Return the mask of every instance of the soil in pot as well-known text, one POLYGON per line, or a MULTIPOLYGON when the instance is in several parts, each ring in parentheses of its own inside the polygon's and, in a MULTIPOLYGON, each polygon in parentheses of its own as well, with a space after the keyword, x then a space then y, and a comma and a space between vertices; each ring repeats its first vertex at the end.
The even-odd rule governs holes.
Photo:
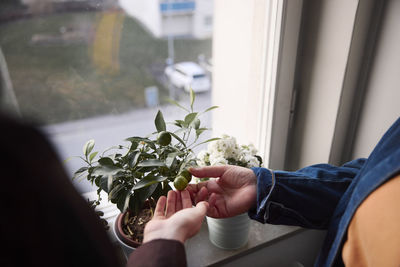
POLYGON ((127 211, 123 216, 122 223, 122 229, 125 235, 135 242, 141 244, 143 240, 143 235, 144 229, 148 221, 150 221, 153 215, 153 211, 149 208, 145 208, 147 209, 143 209, 136 215, 131 212, 127 211))
POLYGON ((154 212, 155 206, 156 204, 154 200, 147 200, 144 204, 141 210, 137 214, 129 210, 117 216, 114 227, 116 234, 122 242, 131 247, 135 248, 141 245, 143 241, 143 237, 144 229, 148 221, 152 219, 154 212))

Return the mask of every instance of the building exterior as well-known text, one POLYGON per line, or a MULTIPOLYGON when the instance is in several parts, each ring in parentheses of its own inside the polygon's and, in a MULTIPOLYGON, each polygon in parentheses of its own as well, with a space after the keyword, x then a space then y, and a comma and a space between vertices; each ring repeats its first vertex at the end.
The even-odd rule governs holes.
POLYGON ((30 12, 35 13, 49 12, 49 13, 62 10, 80 10, 84 9, 89 10, 97 10, 113 8, 118 6, 118 0, 20 0, 23 5, 27 6, 30 12))
POLYGON ((120 0, 120 6, 130 15, 134 17, 138 20, 156 37, 161 38, 169 36, 179 37, 182 36, 186 36, 200 39, 212 37, 213 11, 213 0, 134 0, 120 0))

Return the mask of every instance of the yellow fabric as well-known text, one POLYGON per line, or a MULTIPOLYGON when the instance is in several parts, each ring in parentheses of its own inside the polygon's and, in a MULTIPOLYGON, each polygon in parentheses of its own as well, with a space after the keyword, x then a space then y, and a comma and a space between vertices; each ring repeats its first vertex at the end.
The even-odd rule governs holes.
POLYGON ((371 266, 383 267, 390 266, 400 267, 400 174, 381 186, 365 199, 356 212, 348 228, 347 238, 342 251, 342 257, 346 267, 356 267, 360 266, 364 267, 371 266))
POLYGON ((119 52, 121 36, 121 32, 123 27, 124 14, 120 12, 111 11, 109 12, 104 12, 102 13, 97 25, 93 43, 92 58, 94 64, 100 72, 109 73, 117 73, 119 70, 119 52))

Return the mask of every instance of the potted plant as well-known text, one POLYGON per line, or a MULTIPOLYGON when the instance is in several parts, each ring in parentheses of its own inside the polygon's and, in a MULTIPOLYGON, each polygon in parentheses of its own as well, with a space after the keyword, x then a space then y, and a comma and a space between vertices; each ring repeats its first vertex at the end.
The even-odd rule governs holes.
MULTIPOLYGON (((260 167, 262 164, 262 158, 257 154, 257 150, 252 144, 248 145, 239 145, 234 137, 224 135, 219 140, 209 143, 207 150, 200 151, 197 158, 197 164, 200 166, 225 165, 235 165, 249 168, 254 167, 260 167)), ((209 238, 212 243, 218 247, 225 249, 237 249, 247 244, 250 224, 250 219, 246 213, 244 213, 230 218, 215 219, 215 218, 207 217, 207 221, 209 233, 209 238)), ((194 180, 199 181, 196 177, 194 180)))
POLYGON ((125 139, 126 144, 114 146, 101 153, 94 151, 95 141, 90 139, 83 147, 83 157, 80 157, 86 164, 75 172, 74 178, 83 177, 97 186, 98 199, 97 204, 99 204, 101 191, 105 191, 108 195, 108 200, 116 204, 121 213, 116 220, 114 230, 118 239, 124 242, 123 247, 131 250, 141 244, 143 237, 143 231, 146 224, 152 217, 155 204, 159 197, 167 194, 173 184, 176 189, 183 190, 191 179, 191 174, 187 171, 188 167, 196 165, 195 156, 193 150, 196 146, 218 139, 214 138, 201 142, 199 138, 203 132, 209 129, 201 127, 200 115, 217 107, 211 107, 200 113, 194 111, 193 107, 195 99, 194 91, 190 91, 190 107, 186 108, 175 101, 170 101, 186 112, 183 118, 170 123, 175 127, 174 132, 168 129, 161 110, 157 113, 154 121, 156 131, 144 137, 135 136, 125 139))

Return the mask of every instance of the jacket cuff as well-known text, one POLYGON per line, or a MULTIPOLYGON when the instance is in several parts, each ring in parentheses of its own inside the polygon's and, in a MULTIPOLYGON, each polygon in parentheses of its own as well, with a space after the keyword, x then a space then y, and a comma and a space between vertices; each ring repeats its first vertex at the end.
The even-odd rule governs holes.
POLYGON ((251 168, 255 174, 257 178, 257 200, 256 205, 251 208, 248 212, 249 217, 254 220, 258 221, 262 223, 266 223, 269 217, 269 213, 268 202, 275 186, 275 176, 273 171, 266 168, 258 167, 251 168))
POLYGON ((156 239, 143 244, 130 254, 127 266, 149 266, 166 267, 175 266, 180 267, 187 266, 185 249, 183 244, 177 240, 161 239, 156 239))

